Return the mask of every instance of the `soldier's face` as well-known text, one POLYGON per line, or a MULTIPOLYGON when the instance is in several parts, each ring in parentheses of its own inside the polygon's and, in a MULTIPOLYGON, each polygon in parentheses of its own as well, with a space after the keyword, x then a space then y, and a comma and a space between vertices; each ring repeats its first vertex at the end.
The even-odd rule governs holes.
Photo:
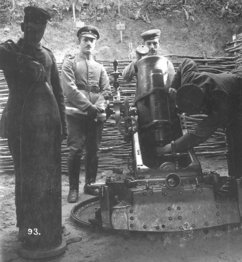
POLYGON ((149 40, 145 41, 145 45, 149 48, 149 52, 148 55, 156 55, 159 47, 159 40, 157 39, 152 39, 154 40, 149 40))
POLYGON ((94 50, 96 42, 96 39, 94 38, 82 36, 80 39, 80 49, 82 53, 87 54, 92 54, 92 53, 94 50))
POLYGON ((46 24, 38 24, 30 22, 31 23, 24 23, 24 38, 26 42, 31 45, 35 45, 39 44, 44 34, 46 28, 46 24))

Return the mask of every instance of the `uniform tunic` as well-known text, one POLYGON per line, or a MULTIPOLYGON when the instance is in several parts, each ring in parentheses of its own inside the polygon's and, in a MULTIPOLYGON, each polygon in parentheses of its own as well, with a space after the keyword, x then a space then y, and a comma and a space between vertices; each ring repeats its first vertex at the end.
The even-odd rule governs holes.
POLYGON ((62 71, 62 84, 66 98, 66 105, 77 108, 84 114, 82 115, 67 115, 68 129, 68 145, 73 152, 78 151, 81 155, 85 144, 87 152, 96 154, 101 139, 102 127, 102 123, 98 123, 93 121, 89 121, 86 109, 92 104, 104 110, 106 106, 104 94, 110 92, 109 79, 105 69, 101 64, 96 62, 93 58, 87 59, 83 56, 79 55, 72 59, 66 59, 63 64, 62 71), (87 143, 84 143, 86 139, 87 143))
POLYGON ((171 85, 171 87, 177 90, 181 86, 185 84, 192 83, 197 85, 204 91, 205 97, 205 104, 202 108, 202 112, 209 116, 206 118, 197 125, 194 131, 191 131, 177 140, 175 142, 177 152, 184 151, 192 147, 196 146, 205 141, 220 127, 225 127, 228 150, 228 160, 229 176, 241 177, 240 173, 242 169, 242 127, 241 94, 242 82, 240 77, 230 73, 226 73, 216 74, 204 72, 199 72, 196 63, 190 59, 185 59, 179 66, 175 76, 171 85))
POLYGON ((24 43, 23 39, 20 39, 17 44, 10 40, 0 44, 0 68, 3 72, 9 88, 9 97, 1 119, 1 137, 8 138, 9 148, 13 158, 14 164, 16 181, 15 184, 15 196, 17 219, 17 226, 20 226, 21 220, 21 203, 20 199, 21 193, 20 152, 20 135, 21 113, 27 95, 32 86, 34 85, 35 81, 27 69, 28 63, 31 61, 36 61, 40 63, 44 66, 47 76, 47 81, 52 90, 58 105, 62 126, 62 133, 67 134, 66 127, 65 108, 63 91, 61 85, 58 71, 54 56, 50 51, 39 44, 37 47, 32 47, 24 48, 24 43))
POLYGON ((66 105, 75 107, 85 114, 86 114, 86 110, 92 103, 103 109, 105 109, 105 102, 104 98, 102 94, 106 91, 110 91, 109 80, 106 71, 102 65, 98 63, 92 58, 89 60, 79 55, 73 59, 66 59, 63 64, 62 73, 62 83, 65 95, 66 95, 67 101, 66 105), (97 93, 100 93, 96 101, 97 93))

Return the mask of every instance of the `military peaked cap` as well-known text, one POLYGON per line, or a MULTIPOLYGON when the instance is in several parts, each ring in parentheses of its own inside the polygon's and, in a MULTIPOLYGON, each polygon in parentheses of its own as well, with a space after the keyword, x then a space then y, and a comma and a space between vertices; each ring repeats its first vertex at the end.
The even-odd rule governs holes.
POLYGON ((144 31, 141 35, 141 37, 144 41, 158 39, 160 38, 161 31, 158 29, 151 29, 153 30, 149 30, 145 32, 144 31))
POLYGON ((87 25, 88 26, 84 26, 80 28, 77 32, 77 37, 84 36, 92 38, 99 39, 100 35, 98 30, 97 28, 93 26, 87 25))
POLYGON ((49 19, 50 21, 51 17, 50 13, 43 9, 38 7, 32 6, 28 6, 24 8, 25 17, 24 18, 24 22, 30 22, 42 24, 46 24, 49 19))

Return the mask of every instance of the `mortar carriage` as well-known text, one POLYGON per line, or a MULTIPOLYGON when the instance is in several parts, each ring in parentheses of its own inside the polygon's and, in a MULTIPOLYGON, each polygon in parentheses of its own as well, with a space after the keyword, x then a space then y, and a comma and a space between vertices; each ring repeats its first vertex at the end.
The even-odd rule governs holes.
MULTIPOLYGON (((157 148, 172 142, 187 132, 186 115, 177 115, 174 103, 170 98, 168 90, 169 85, 165 58, 158 56, 148 56, 142 58, 137 64, 138 71, 136 91, 134 104, 130 104, 127 96, 121 104, 119 91, 114 99, 115 116, 118 128, 124 136, 124 140, 132 142, 132 164, 130 172, 122 174, 115 173, 103 183, 92 185, 99 188, 99 196, 77 204, 72 210, 71 216, 77 223, 87 225, 93 224, 117 230, 123 230, 153 232, 171 232, 214 227, 224 225, 240 223, 242 211, 242 196, 241 179, 237 180, 237 192, 234 198, 221 198, 216 192, 227 179, 214 172, 204 173, 193 149, 181 153, 177 153, 174 146, 171 154, 167 154, 161 157, 157 153, 157 148)), ((117 78, 119 75, 116 65, 115 71, 117 78)))

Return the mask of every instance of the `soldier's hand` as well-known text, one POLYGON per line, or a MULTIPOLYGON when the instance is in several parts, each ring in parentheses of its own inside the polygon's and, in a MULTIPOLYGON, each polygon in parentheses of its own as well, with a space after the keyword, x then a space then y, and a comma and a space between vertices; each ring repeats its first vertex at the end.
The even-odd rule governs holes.
POLYGON ((46 73, 45 69, 43 65, 39 63, 34 61, 30 61, 27 67, 31 72, 31 73, 36 81, 41 82, 45 82, 47 79, 46 73))
POLYGON ((87 114, 90 119, 94 119, 98 116, 97 115, 99 112, 98 108, 94 105, 90 105, 87 109, 87 114))
POLYGON ((101 94, 103 95, 105 100, 109 100, 112 96, 112 95, 111 91, 107 90, 106 90, 101 94))
POLYGON ((102 108, 103 107, 96 106, 98 110, 98 114, 103 113, 106 111, 102 108))

